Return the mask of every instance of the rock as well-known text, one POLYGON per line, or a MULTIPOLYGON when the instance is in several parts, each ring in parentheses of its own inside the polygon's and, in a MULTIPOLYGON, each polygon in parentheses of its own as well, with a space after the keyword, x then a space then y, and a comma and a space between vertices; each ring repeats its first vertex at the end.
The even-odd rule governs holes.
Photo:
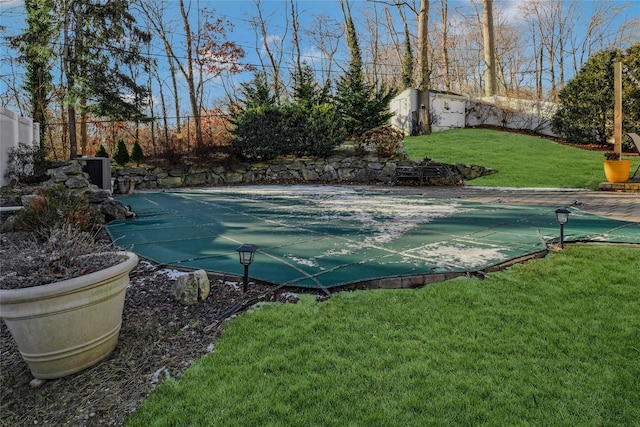
POLYGON ((76 160, 77 161, 71 161, 65 165, 57 168, 48 170, 46 174, 50 176, 55 173, 62 173, 68 175, 83 175, 82 167, 84 166, 85 162, 76 160))
POLYGON ((67 174, 61 171, 57 170, 50 170, 49 169, 48 174, 50 177, 51 181, 55 182, 53 183, 65 182, 68 178, 67 174))
POLYGON ((35 378, 31 380, 29 384, 31 388, 38 388, 44 385, 48 380, 44 379, 35 378))
POLYGON ((11 215, 3 222, 0 228, 0 233, 4 233, 11 232, 16 230, 17 219, 17 215, 11 215))
POLYGON ((226 175, 226 182, 231 183, 241 183, 243 179, 243 177, 242 173, 236 172, 228 172, 226 175))
POLYGON ((176 282, 173 289, 173 296, 178 302, 184 305, 191 305, 196 303, 199 301, 204 301, 208 296, 210 292, 210 283, 207 275, 204 270, 197 270, 179 277, 176 282))
POLYGON ((184 184, 188 186, 196 186, 205 184, 207 181, 207 174, 203 172, 201 173, 195 173, 185 176, 184 180, 184 184))
POLYGON ((301 171, 302 179, 307 182, 311 181, 315 181, 319 180, 319 175, 315 170, 307 168, 302 168, 301 171))
POLYGON ((129 219, 133 218, 137 215, 127 207, 120 202, 113 199, 109 199, 100 204, 100 212, 104 215, 107 222, 114 220, 129 219))
POLYGON ((75 175, 68 177, 68 178, 65 182, 66 187, 70 189, 74 189, 85 188, 89 186, 89 181, 84 177, 80 175, 75 175))
POLYGON ((159 176, 157 181, 159 186, 167 188, 173 188, 180 187, 184 184, 183 183, 182 177, 178 176, 168 176, 164 178, 160 178, 160 176, 159 176))
POLYGON ((330 164, 326 164, 323 170, 323 176, 324 174, 326 180, 334 180, 338 178, 338 174, 335 168, 330 164))
POLYGON ((94 204, 99 204, 103 203, 111 198, 110 195, 109 191, 105 190, 99 190, 97 191, 91 192, 88 199, 89 203, 94 204))

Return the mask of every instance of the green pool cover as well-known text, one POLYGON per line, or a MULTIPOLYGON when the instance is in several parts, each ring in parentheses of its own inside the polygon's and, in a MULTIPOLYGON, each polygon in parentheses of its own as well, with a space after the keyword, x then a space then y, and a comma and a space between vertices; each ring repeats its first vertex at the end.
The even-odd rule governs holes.
MULTIPOLYGON (((390 195, 379 191, 368 192, 347 187, 327 186, 250 186, 133 194, 119 199, 139 214, 137 219, 111 223, 107 230, 117 244, 159 263, 239 275, 243 272, 236 250, 243 243, 255 244, 259 247, 250 270, 250 277, 273 283, 304 287, 327 288, 371 279, 449 272, 473 272, 545 249, 548 243, 558 240, 559 230, 554 211, 558 207, 491 205, 467 202, 454 199, 434 199, 417 196, 390 195)), ((607 219, 569 208, 571 215, 565 230, 565 241, 596 241, 640 244, 640 224, 607 219)))

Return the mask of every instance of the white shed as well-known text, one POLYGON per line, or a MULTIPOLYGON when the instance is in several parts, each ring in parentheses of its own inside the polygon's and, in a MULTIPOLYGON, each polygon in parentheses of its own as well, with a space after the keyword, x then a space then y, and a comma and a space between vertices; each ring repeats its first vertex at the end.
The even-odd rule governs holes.
MULTIPOLYGON (((454 128, 465 128, 466 97, 451 93, 444 92, 430 91, 430 106, 432 125, 432 131, 436 132, 454 128)), ((419 111, 418 98, 418 91, 415 89, 406 89, 395 97, 390 104, 390 109, 393 114, 391 121, 391 125, 396 128, 403 131, 408 135, 411 133, 411 129, 412 117, 419 111)))

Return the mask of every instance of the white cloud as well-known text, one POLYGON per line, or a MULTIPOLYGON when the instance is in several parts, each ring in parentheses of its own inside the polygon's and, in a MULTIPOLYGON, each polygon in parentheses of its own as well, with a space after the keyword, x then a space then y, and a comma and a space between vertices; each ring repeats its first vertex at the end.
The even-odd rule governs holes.
POLYGON ((312 65, 316 63, 320 62, 324 59, 324 55, 319 49, 315 47, 311 47, 308 51, 302 52, 301 56, 301 60, 309 65, 312 65))

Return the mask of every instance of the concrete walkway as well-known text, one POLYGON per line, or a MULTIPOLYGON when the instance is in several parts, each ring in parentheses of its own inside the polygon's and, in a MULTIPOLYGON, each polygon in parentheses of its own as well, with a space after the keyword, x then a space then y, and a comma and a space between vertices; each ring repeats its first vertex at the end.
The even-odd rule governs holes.
POLYGON ((480 203, 537 206, 573 207, 592 214, 614 219, 640 223, 640 195, 631 193, 619 193, 574 189, 537 189, 474 187, 422 187, 400 186, 362 186, 370 192, 375 192, 414 195, 420 195, 430 198, 437 198, 458 199, 480 203))

